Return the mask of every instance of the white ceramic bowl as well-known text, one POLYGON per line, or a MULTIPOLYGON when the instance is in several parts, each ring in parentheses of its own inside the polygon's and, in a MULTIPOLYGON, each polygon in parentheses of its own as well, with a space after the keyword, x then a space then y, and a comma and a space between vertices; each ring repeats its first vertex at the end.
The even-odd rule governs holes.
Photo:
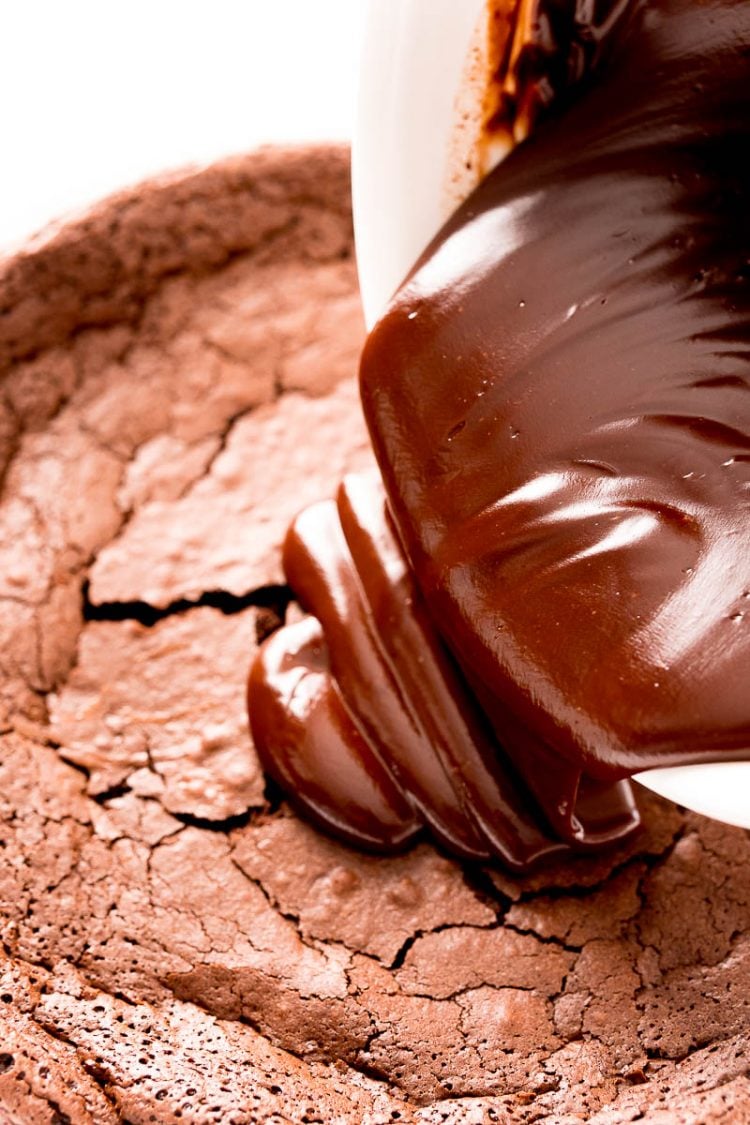
MULTIPOLYGON (((422 250, 475 183, 463 170, 479 135, 484 55, 481 47, 487 0, 370 0, 366 16, 358 117, 353 150, 353 189, 358 268, 367 324, 371 327, 422 250)), ((637 776, 638 782, 658 793, 702 814, 750 829, 750 761, 653 770, 637 776)))

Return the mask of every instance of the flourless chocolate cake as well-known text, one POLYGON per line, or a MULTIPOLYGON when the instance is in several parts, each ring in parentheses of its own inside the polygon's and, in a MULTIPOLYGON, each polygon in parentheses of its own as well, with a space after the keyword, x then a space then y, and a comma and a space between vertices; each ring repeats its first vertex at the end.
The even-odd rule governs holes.
POLYGON ((643 828, 634 838, 599 854, 549 862, 526 877, 450 857, 424 837, 401 855, 384 858, 353 851, 302 822, 264 781, 245 725, 244 682, 256 641, 299 613, 282 582, 278 550, 291 517, 307 503, 333 494, 342 475, 372 465, 353 378, 363 337, 354 272, 346 151, 314 148, 261 153, 125 193, 39 239, 0 266, 0 930, 0 1122, 22 1125, 145 1123, 514 1123, 737 1122, 750 1119, 747 1031, 750 1003, 750 842, 745 832, 711 823, 640 793, 643 828))

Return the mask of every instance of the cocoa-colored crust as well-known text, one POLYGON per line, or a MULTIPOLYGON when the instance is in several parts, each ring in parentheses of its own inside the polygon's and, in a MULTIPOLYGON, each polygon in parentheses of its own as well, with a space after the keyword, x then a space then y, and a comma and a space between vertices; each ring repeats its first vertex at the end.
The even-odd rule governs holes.
POLYGON ((263 153, 126 194, 44 239, 0 271, 0 422, 4 470, 0 519, 0 1122, 58 1124, 311 1122, 506 1123, 737 1122, 750 1116, 747 1069, 750 956, 750 843, 745 833, 692 818, 653 798, 643 799, 644 834, 612 853, 549 866, 522 880, 446 858, 424 841, 399 858, 363 857, 299 822, 286 805, 266 804, 257 761, 242 729, 243 685, 256 634, 270 630, 287 608, 275 551, 293 512, 309 500, 332 494, 343 473, 370 464, 351 381, 362 336, 353 268, 345 152, 326 150, 263 153))

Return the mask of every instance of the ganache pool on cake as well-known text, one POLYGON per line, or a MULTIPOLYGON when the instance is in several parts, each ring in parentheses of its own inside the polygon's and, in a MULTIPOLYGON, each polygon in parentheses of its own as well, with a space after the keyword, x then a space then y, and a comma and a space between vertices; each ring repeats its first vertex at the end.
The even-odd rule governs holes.
POLYGON ((627 777, 648 768, 750 756, 750 88, 750 5, 728 1, 661 0, 622 6, 603 63, 570 90, 462 207, 423 256, 366 343, 361 370, 362 402, 383 479, 345 481, 339 496, 301 514, 287 536, 283 559, 290 584, 311 616, 268 639, 250 678, 250 724, 264 766, 306 814, 351 842, 384 851, 405 846, 425 825, 443 845, 465 858, 495 858, 519 868, 563 847, 598 847, 634 831, 639 818, 627 777))

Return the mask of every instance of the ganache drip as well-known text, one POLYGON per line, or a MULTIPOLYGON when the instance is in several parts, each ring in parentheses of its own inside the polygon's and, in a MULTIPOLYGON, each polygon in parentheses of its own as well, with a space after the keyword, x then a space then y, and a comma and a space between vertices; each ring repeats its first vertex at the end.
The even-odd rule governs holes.
POLYGON ((632 8, 591 87, 547 118, 475 192, 429 248, 367 341, 361 368, 362 401, 385 488, 370 480, 346 481, 338 498, 303 512, 286 538, 285 563, 290 583, 311 616, 271 637, 255 662, 250 683, 250 723, 264 766, 306 813, 351 842, 383 851, 405 846, 423 825, 452 852, 522 868, 559 848, 599 846, 631 832, 638 821, 627 776, 657 766, 750 757, 750 6, 728 0, 661 0, 632 8))
MULTIPOLYGON (((251 718, 263 766, 317 822, 363 847, 403 847, 424 826, 451 851, 468 859, 501 858, 508 866, 523 867, 564 847, 529 810, 530 794, 501 748, 438 633, 390 525, 384 492, 378 479, 359 476, 345 479, 336 501, 324 501, 305 510, 291 526, 284 545, 284 565, 289 581, 311 616, 276 633, 263 647, 251 674, 251 718)), ((595 845, 627 834, 638 820, 628 786, 594 786, 577 831, 583 842, 595 845)))

